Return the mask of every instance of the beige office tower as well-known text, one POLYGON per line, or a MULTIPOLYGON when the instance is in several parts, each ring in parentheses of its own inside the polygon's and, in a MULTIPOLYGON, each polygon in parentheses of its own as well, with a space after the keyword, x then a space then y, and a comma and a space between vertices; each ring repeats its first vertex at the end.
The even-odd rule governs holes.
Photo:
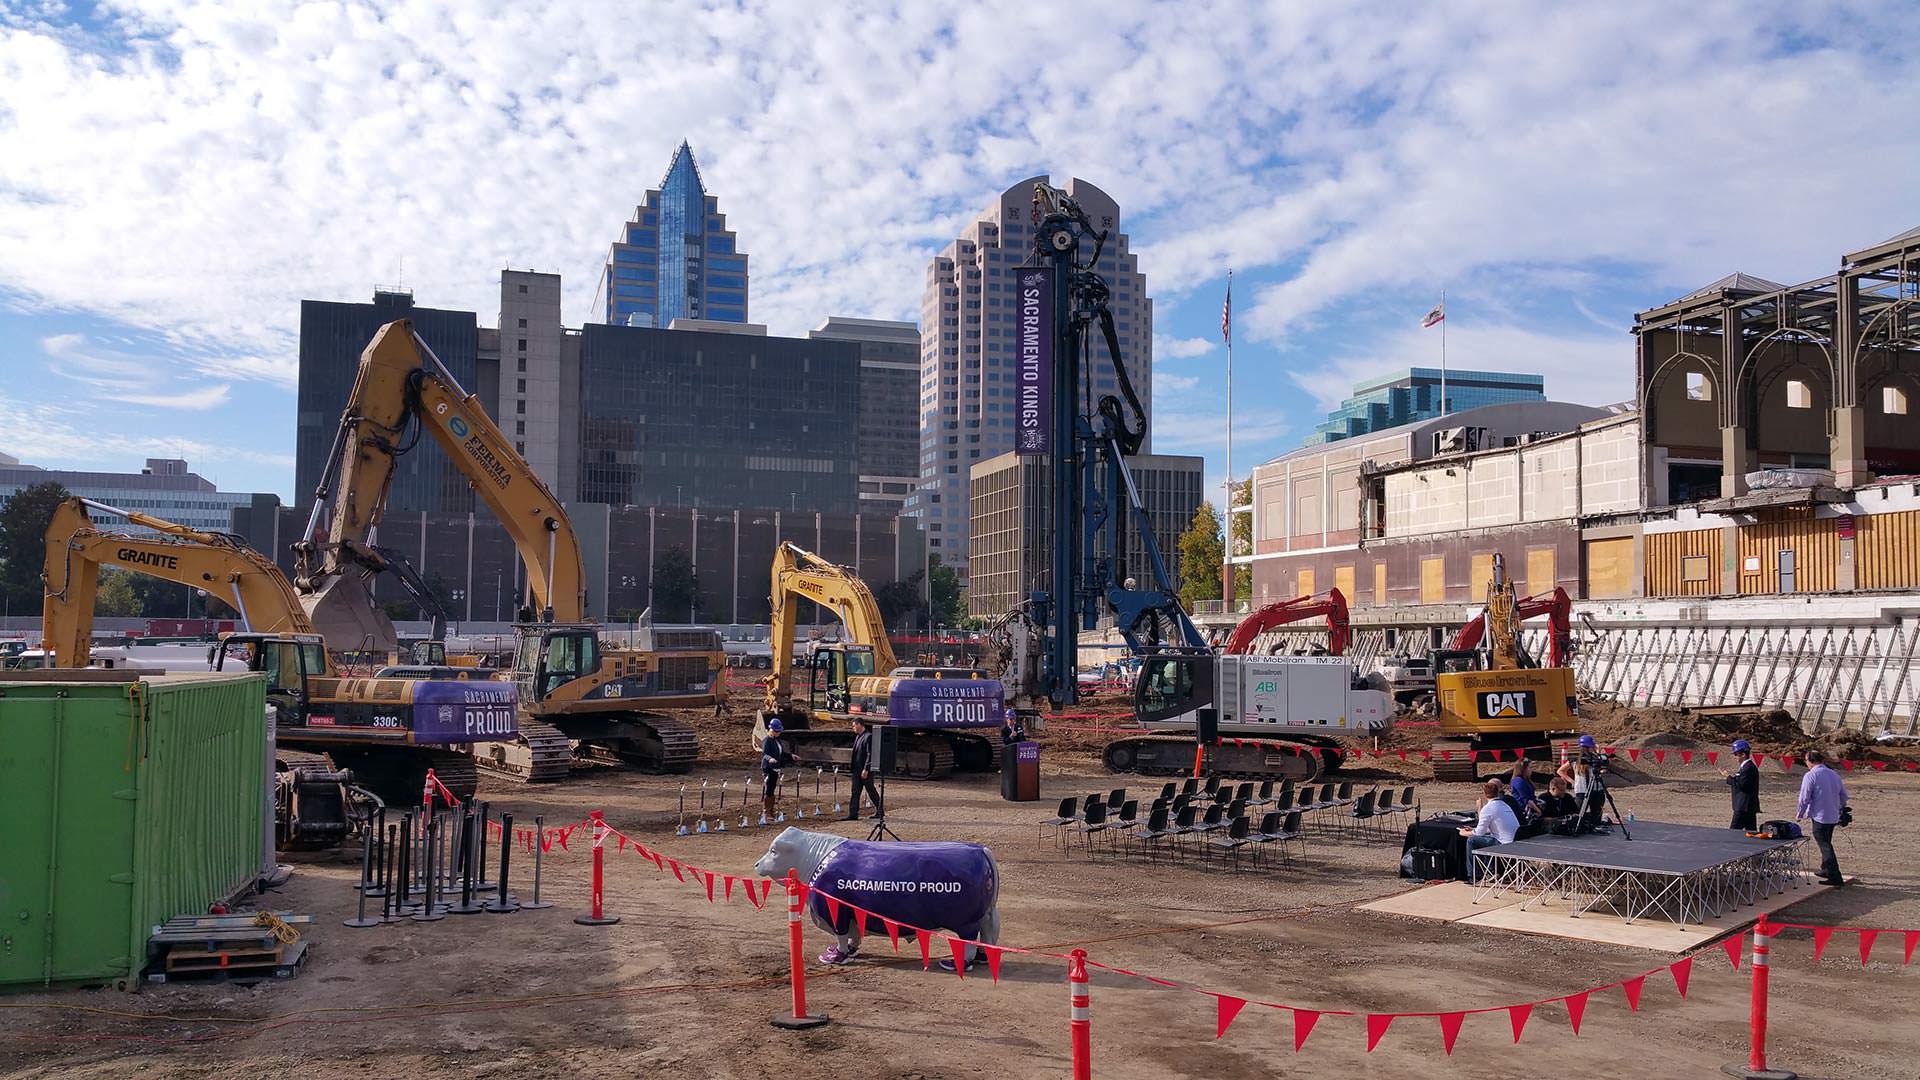
MULTIPOLYGON (((1033 232, 1033 185, 1051 180, 1039 175, 1012 185, 929 264, 920 318, 920 485, 905 507, 921 519, 933 555, 967 575, 970 466, 1013 449, 1015 401, 1015 299, 1011 270, 1030 259, 1033 232)), ((1086 211, 1095 227, 1110 231, 1095 270, 1108 282, 1122 358, 1136 392, 1151 417, 1152 305, 1113 199, 1086 180, 1072 179, 1065 189, 1086 211)), ((1106 347, 1096 332, 1092 350, 1092 398, 1120 393, 1106 347)), ((1151 451, 1151 423, 1142 453, 1151 451)))

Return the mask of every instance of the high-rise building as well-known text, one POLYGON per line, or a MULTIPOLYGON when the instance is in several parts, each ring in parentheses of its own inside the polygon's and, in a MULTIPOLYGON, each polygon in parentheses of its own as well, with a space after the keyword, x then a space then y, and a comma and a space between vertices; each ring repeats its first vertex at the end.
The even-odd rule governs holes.
MULTIPOLYGON (((140 473, 43 469, 0 453, 0 507, 20 490, 45 482, 58 482, 70 495, 90 499, 125 510, 141 512, 201 531, 227 531, 233 508, 249 506, 260 498, 277 504, 277 496, 219 491, 214 482, 190 470, 188 462, 177 459, 147 459, 140 473)), ((103 528, 119 532, 146 533, 151 530, 109 516, 95 515, 103 528)))
POLYGON ((853 342, 744 333, 589 324, 581 332, 579 435, 579 499, 589 502, 717 509, 758 508, 849 514, 857 511, 856 427, 848 406, 859 399, 860 351, 853 342))
POLYGON ((1515 373, 1448 369, 1444 375, 1446 404, 1441 403, 1442 371, 1436 368, 1411 368, 1355 384, 1354 392, 1305 438, 1303 445, 1310 446, 1436 418, 1444 412, 1456 412, 1487 405, 1521 401, 1545 401, 1543 376, 1515 373))
MULTIPOLYGON (((1046 457, 1006 453, 974 464, 970 470, 970 510, 968 615, 990 619, 1010 611, 1037 589, 1051 589, 1052 532, 1048 508, 1051 483, 1046 457)), ((1204 459, 1197 456, 1140 454, 1128 459, 1129 468, 1170 579, 1177 586, 1180 570, 1178 540, 1191 523, 1202 497, 1204 459)), ((1144 587, 1153 579, 1140 534, 1129 509, 1121 505, 1124 524, 1116 574, 1122 581, 1131 576, 1144 587)))
POLYGON ((852 341, 859 347, 860 377, 857 461, 860 503, 863 509, 898 512, 917 484, 920 437, 917 397, 920 378, 920 332, 915 323, 831 316, 808 334, 810 338, 852 341))
MULTIPOLYGON (((1032 241, 1032 191, 1049 177, 1035 176, 1010 187, 929 264, 921 310, 919 487, 905 506, 920 518, 933 553, 967 576, 970 470, 973 464, 1008 451, 1013 447, 1016 369, 1014 358, 1016 303, 1011 269, 1028 262, 1032 241)), ((1123 362, 1141 402, 1151 415, 1152 305, 1113 199, 1089 182, 1073 178, 1065 189, 1086 211, 1096 228, 1111 233, 1095 269, 1108 282, 1123 362)), ((1096 333, 1091 344, 1092 391, 1095 397, 1119 391, 1104 341, 1096 333)))
MULTIPOLYGON (((462 385, 485 398, 489 395, 478 387, 478 321, 475 312, 416 307, 411 293, 395 290, 375 291, 371 304, 302 300, 301 307, 296 426, 296 502, 310 502, 326 466, 358 369, 361 355, 381 325, 397 319, 412 319, 415 330, 462 385)), ((466 512, 474 506, 470 487, 432 439, 422 439, 397 460, 388 505, 390 510, 466 512)))
POLYGON ((573 425, 563 410, 562 384, 567 340, 561 316, 561 277, 557 274, 504 270, 500 282, 497 388, 491 397, 496 404, 496 421, 537 474, 557 491, 565 491, 561 451, 562 429, 573 425))
POLYGON ((604 323, 665 328, 679 317, 744 324, 748 319, 748 256, 736 250, 736 235, 727 229, 725 215, 719 212, 717 198, 708 194, 690 146, 684 141, 676 151, 658 189, 649 190, 609 252, 599 288, 604 323))

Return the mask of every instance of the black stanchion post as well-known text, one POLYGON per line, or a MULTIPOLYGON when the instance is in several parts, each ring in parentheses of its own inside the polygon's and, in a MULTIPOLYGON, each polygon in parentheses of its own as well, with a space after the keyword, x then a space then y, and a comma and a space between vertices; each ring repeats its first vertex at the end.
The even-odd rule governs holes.
POLYGON ((554 904, 541 900, 541 892, 543 857, 545 839, 544 820, 543 816, 535 816, 535 843, 533 848, 534 864, 534 879, 532 899, 520 905, 523 909, 534 910, 549 908, 554 904))
POLYGON ((412 905, 412 851, 413 813, 407 812, 402 815, 399 831, 399 842, 396 852, 396 858, 398 897, 394 906, 397 915, 407 915, 412 905))
POLYGON ((374 837, 374 889, 371 895, 384 898, 389 892, 388 874, 390 837, 386 826, 384 806, 377 811, 370 821, 374 837))
POLYGON ((367 928, 381 924, 380 918, 369 918, 366 913, 367 887, 372 871, 372 859, 373 853, 372 830, 363 831, 363 848, 360 886, 357 890, 358 896, 356 918, 343 921, 343 925, 353 928, 367 928))
POLYGON ((441 832, 438 815, 429 815, 425 828, 425 888, 421 908, 413 915, 414 921, 438 921, 446 916, 436 903, 436 891, 439 869, 437 865, 439 836, 441 832))
POLYGON ((475 887, 477 892, 483 893, 489 890, 492 883, 487 881, 485 872, 487 868, 487 844, 490 821, 490 805, 483 801, 477 804, 479 821, 476 842, 477 853, 475 875, 475 887))
POLYGON ((485 876, 480 871, 479 848, 480 817, 474 809, 468 809, 462 818, 461 831, 461 841, 462 855, 465 865, 460 884, 460 903, 450 909, 450 913, 457 915, 472 915, 481 913, 484 909, 475 899, 477 883, 485 876))
POLYGON ((385 829, 383 848, 383 857, 382 876, 384 883, 382 895, 382 913, 383 921, 392 921, 395 917, 395 904, 394 875, 396 868, 396 860, 390 857, 396 836, 396 826, 387 825, 385 829))
POLYGON ((511 899, 508 889, 513 817, 510 812, 503 812, 500 819, 500 827, 502 835, 497 886, 497 896, 482 906, 491 913, 512 913, 520 906, 511 899))

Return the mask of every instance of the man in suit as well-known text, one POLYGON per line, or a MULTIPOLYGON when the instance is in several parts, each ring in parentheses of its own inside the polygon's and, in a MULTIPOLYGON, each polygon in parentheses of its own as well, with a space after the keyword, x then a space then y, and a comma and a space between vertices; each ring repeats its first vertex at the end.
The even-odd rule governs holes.
POLYGON ((855 719, 853 723, 857 734, 852 749, 851 772, 852 787, 846 820, 853 821, 859 818, 861 796, 863 789, 874 804, 874 817, 885 817, 880 795, 873 780, 873 768, 875 764, 872 751, 873 731, 863 720, 855 719))
POLYGON ((1724 782, 1731 788, 1732 816, 1730 828, 1750 832, 1757 830, 1759 778, 1759 769, 1751 754, 1749 743, 1743 738, 1732 743, 1732 751, 1739 760, 1734 770, 1723 773, 1724 782))

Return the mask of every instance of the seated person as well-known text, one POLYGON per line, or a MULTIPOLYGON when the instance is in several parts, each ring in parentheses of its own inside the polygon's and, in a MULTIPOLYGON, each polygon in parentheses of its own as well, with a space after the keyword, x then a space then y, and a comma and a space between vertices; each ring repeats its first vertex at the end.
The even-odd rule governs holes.
POLYGON ((1568 783, 1563 777, 1555 775, 1549 782, 1549 791, 1539 798, 1543 816, 1551 819, 1580 813, 1579 803, 1572 794, 1568 783))
POLYGON ((1460 828, 1460 835, 1467 838, 1467 881, 1473 884, 1477 878, 1477 866, 1472 854, 1476 849, 1515 842, 1519 828, 1519 822, 1507 800, 1504 783, 1499 778, 1490 778, 1486 783, 1479 801, 1478 821, 1474 829, 1460 828))
POLYGON ((1514 766, 1506 790, 1516 806, 1520 819, 1524 822, 1540 816, 1541 811, 1536 787, 1532 780, 1532 761, 1522 756, 1514 766))

